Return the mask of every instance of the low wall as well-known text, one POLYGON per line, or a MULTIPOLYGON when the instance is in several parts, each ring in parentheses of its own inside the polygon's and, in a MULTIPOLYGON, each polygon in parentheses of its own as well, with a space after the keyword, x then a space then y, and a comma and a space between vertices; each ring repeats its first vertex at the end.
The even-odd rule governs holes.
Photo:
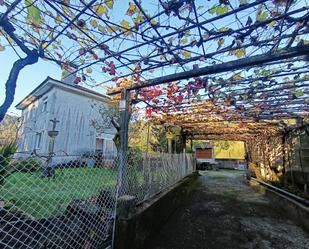
POLYGON ((170 216, 182 203, 194 189, 194 183, 198 176, 198 173, 193 173, 168 189, 164 192, 159 194, 151 199, 139 205, 134 212, 129 218, 124 218, 118 217, 116 226, 115 249, 144 249, 146 248, 145 244, 153 235, 158 233, 161 228, 167 221, 170 216))
POLYGON ((274 206, 278 207, 290 217, 293 221, 301 226, 309 233, 309 207, 306 206, 289 197, 279 193, 260 184, 256 181, 251 179, 249 182, 250 185, 261 193, 269 197, 270 201, 273 202, 274 206))

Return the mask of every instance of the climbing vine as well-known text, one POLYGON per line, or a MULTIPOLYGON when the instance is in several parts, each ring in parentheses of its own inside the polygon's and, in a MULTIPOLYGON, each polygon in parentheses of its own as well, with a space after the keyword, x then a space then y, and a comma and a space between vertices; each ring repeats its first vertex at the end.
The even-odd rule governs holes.
POLYGON ((73 84, 97 88, 102 91, 100 87, 109 87, 109 94, 114 95, 113 99, 120 99, 119 92, 123 89, 130 89, 131 102, 145 109, 145 115, 157 122, 168 122, 182 125, 186 131, 196 135, 210 129, 219 133, 229 121, 231 130, 228 137, 238 133, 250 135, 251 130, 266 133, 276 133, 286 124, 292 123, 299 118, 306 120, 308 113, 308 8, 302 0, 257 0, 217 0, 213 1, 191 0, 156 0, 146 1, 130 0, 126 1, 112 0, 23 0, 0 0, 0 56, 5 56, 6 50, 14 51, 20 58, 14 65, 6 83, 6 98, 0 109, 0 121, 13 101, 17 79, 20 71, 26 66, 34 64, 41 59, 57 63, 63 70, 63 77, 74 75, 73 84))

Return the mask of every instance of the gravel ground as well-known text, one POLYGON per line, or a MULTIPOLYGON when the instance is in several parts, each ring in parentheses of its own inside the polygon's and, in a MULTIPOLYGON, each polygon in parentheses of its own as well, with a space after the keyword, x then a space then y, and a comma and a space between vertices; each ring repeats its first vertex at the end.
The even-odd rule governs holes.
POLYGON ((245 179, 242 172, 236 171, 204 171, 196 183, 195 190, 191 197, 170 217, 169 221, 157 235, 153 240, 149 242, 147 249, 256 249, 309 249, 309 235, 301 228, 294 223, 283 213, 270 204, 269 200, 245 184, 245 179))

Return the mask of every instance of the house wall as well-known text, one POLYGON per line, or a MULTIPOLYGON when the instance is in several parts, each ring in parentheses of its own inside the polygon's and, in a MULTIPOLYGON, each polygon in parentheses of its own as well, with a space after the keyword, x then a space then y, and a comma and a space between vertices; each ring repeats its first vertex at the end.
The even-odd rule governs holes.
POLYGON ((244 160, 236 159, 216 159, 216 161, 218 165, 219 168, 226 169, 236 169, 243 170, 246 165, 246 162, 244 160))
POLYGON ((197 148, 196 151, 196 158, 210 159, 213 158, 213 149, 211 148, 207 148, 203 149, 197 148))
POLYGON ((244 146, 244 142, 240 141, 214 141, 214 156, 216 160, 219 159, 234 159, 243 160, 244 158, 245 150, 244 146))
POLYGON ((51 90, 39 99, 36 100, 32 103, 22 110, 22 125, 19 136, 20 138, 18 141, 18 150, 20 153, 34 151, 32 150, 37 149, 38 153, 46 153, 48 145, 47 132, 50 128, 50 122, 47 122, 47 120, 50 120, 50 111, 55 101, 55 91, 51 90), (40 148, 37 148, 36 144, 37 134, 41 133, 41 141, 40 148), (46 111, 44 108, 44 102, 47 101, 46 111))
MULTIPOLYGON (((54 87, 46 94, 23 110, 22 114, 24 118, 24 125, 23 125, 21 138, 19 144, 19 151, 33 151, 36 147, 36 134, 41 132, 41 146, 36 150, 40 154, 47 154, 49 139, 46 131, 52 130, 52 122, 49 121, 55 118, 60 121, 56 124, 56 128, 59 132, 55 140, 54 151, 57 155, 63 155, 67 154, 72 155, 79 155, 85 152, 95 152, 96 148, 96 142, 97 132, 91 124, 91 120, 98 119, 100 114, 92 108, 92 103, 103 103, 98 99, 92 98, 75 93, 62 88, 54 87), (43 111, 43 107, 46 100, 47 100, 47 105, 46 110, 43 111)), ((107 129, 104 133, 114 134, 116 130, 112 129, 107 129)))

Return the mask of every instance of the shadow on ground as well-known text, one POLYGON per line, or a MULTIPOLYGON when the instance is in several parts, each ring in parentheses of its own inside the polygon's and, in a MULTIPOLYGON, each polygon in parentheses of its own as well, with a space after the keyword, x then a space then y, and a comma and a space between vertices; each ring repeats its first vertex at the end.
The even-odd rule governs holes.
POLYGON ((309 248, 309 235, 299 227, 286 217, 288 216, 281 212, 274 206, 272 206, 268 199, 245 184, 245 178, 242 172, 236 171, 203 171, 200 176, 195 185, 196 190, 192 196, 170 218, 168 222, 151 242, 150 240, 148 249, 240 249, 305 249, 309 248))

